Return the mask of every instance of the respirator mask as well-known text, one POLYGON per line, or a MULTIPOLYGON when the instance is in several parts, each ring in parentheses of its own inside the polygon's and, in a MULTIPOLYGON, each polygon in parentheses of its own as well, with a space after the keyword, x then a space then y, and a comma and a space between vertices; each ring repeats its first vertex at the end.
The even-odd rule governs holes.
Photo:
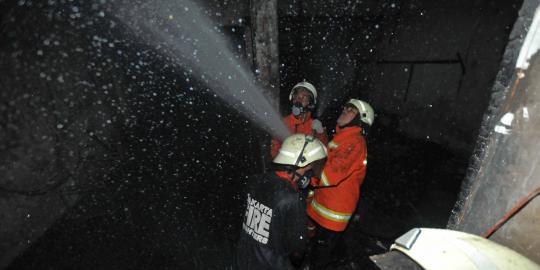
POLYGON ((313 174, 313 170, 308 170, 302 176, 298 175, 299 177, 298 184, 298 188, 301 189, 306 189, 309 185, 311 181, 311 179, 314 173, 313 174))
POLYGON ((291 108, 291 111, 294 116, 298 116, 308 111, 308 109, 302 106, 302 103, 298 102, 296 103, 294 103, 291 108))

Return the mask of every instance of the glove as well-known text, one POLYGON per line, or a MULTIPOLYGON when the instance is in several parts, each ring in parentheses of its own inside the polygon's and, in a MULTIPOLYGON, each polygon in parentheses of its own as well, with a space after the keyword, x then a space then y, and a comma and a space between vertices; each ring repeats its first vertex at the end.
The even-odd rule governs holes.
POLYGON ((312 129, 316 131, 316 133, 322 133, 324 132, 324 128, 323 127, 321 121, 317 120, 319 119, 314 119, 312 122, 312 129))
POLYGON ((313 186, 312 188, 311 186, 306 189, 306 195, 305 199, 307 204, 309 205, 313 199, 314 195, 313 186))

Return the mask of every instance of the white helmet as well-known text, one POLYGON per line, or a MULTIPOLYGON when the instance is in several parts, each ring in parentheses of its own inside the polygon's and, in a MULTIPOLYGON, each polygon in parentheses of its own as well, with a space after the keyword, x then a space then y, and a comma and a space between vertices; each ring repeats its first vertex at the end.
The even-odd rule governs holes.
POLYGON ((316 104, 317 102, 317 92, 315 87, 310 83, 306 81, 304 81, 296 84, 292 89, 289 96, 289 100, 292 101, 294 94, 298 87, 299 88, 303 88, 307 90, 312 93, 313 99, 313 104, 316 104))
POLYGON ((300 167, 304 167, 315 161, 326 158, 327 154, 327 150, 322 142, 310 135, 300 134, 293 134, 285 139, 277 155, 274 159, 273 162, 278 164, 289 165, 300 167))
MULTIPOLYGON (((526 269, 528 270, 540 269, 539 265, 522 255, 508 248, 488 239, 471 234, 457 231, 443 229, 421 228, 415 228, 398 238, 390 248, 391 251, 404 254, 409 258, 413 260, 420 266, 419 268, 428 270, 435 269, 526 269)), ((378 258, 374 256, 377 265, 392 264, 379 268, 384 269, 394 269, 396 260, 389 256, 382 256, 378 258)), ((398 264, 409 265, 402 261, 398 264)))
POLYGON ((347 104, 351 104, 357 108, 359 112, 360 118, 361 121, 371 126, 373 124, 375 115, 374 116, 374 111, 372 107, 366 102, 361 100, 355 99, 350 99, 347 103, 347 104))

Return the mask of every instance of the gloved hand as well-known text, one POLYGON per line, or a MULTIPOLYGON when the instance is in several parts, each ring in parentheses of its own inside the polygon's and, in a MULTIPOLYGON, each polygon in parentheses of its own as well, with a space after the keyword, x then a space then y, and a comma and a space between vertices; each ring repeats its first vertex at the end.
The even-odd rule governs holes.
POLYGON ((306 193, 305 197, 306 196, 305 200, 308 205, 310 204, 313 199, 314 195, 313 187, 310 186, 308 190, 307 188, 305 193, 306 193))
POLYGON ((324 131, 324 129, 322 125, 321 121, 320 121, 317 119, 313 119, 312 124, 312 129, 316 131, 316 133, 323 133, 324 131))

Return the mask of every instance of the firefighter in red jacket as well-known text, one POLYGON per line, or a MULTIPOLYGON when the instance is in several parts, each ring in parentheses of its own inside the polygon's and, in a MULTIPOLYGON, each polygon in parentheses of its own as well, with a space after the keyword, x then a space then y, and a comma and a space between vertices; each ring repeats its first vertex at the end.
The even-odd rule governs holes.
MULTIPOLYGON (((296 134, 304 134, 311 135, 315 137, 325 144, 328 142, 327 136, 321 122, 317 119, 312 118, 312 113, 315 108, 317 100, 317 92, 314 86, 308 82, 304 81, 295 85, 290 92, 289 99, 292 103, 291 114, 284 118, 284 122, 291 133, 296 134)), ((272 159, 275 158, 282 143, 274 137, 271 143, 271 153, 272 159)))
POLYGON ((374 111, 368 103, 355 99, 351 99, 345 105, 341 114, 337 120, 336 133, 332 141, 328 143, 328 159, 323 170, 319 183, 315 183, 314 191, 308 199, 309 203, 307 210, 308 215, 314 223, 310 224, 316 227, 312 244, 311 264, 314 269, 323 269, 331 260, 331 253, 347 226, 357 206, 360 194, 360 189, 366 173, 367 157, 367 150, 365 138, 368 129, 374 121, 374 111))

